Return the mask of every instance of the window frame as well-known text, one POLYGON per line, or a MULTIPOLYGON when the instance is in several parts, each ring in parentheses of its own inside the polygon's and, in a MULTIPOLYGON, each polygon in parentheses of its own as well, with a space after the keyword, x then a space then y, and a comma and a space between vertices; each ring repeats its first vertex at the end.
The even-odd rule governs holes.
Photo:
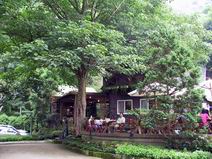
POLYGON ((131 99, 125 99, 123 100, 117 100, 117 114, 120 114, 119 110, 118 103, 122 101, 124 102, 124 110, 123 114, 128 114, 126 111, 126 103, 127 101, 131 102, 131 110, 133 110, 133 100, 131 99))
POLYGON ((139 109, 140 107, 140 110, 144 109, 145 110, 150 110, 150 106, 149 103, 150 105, 150 100, 155 100, 155 98, 141 98, 139 101, 140 105, 139 109), (141 107, 141 101, 147 101, 148 102, 147 109, 141 107))

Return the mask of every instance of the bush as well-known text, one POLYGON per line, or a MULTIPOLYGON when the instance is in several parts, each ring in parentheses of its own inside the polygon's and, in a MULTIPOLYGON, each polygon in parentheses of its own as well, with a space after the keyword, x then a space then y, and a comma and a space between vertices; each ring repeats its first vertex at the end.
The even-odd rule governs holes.
POLYGON ((131 157, 147 158, 152 159, 211 159, 212 157, 211 153, 202 151, 189 152, 187 151, 183 152, 179 152, 179 151, 165 149, 157 147, 140 145, 133 145, 129 144, 131 145, 122 145, 117 147, 116 152, 118 154, 125 155, 131 157))
POLYGON ((28 120, 27 116, 23 115, 24 116, 8 116, 5 114, 1 114, 0 117, 0 124, 6 125, 10 125, 13 126, 18 129, 24 129, 29 127, 29 122, 30 124, 29 118, 28 120))
POLYGON ((167 143, 167 147, 170 148, 182 150, 188 150, 192 151, 199 150, 208 151, 212 152, 211 144, 206 137, 201 136, 192 132, 190 132, 186 131, 188 132, 184 132, 177 138, 169 138, 167 143))
POLYGON ((84 139, 69 137, 71 138, 66 139, 64 142, 65 146, 71 149, 74 147, 82 150, 86 150, 98 152, 113 153, 115 153, 115 148, 117 147, 117 143, 116 142, 108 144, 109 143, 96 142, 88 140, 82 140, 84 139))
POLYGON ((53 129, 47 128, 43 128, 39 130, 38 133, 33 133, 38 136, 38 138, 42 140, 45 139, 54 139, 61 136, 62 134, 62 130, 53 129))
POLYGON ((117 142, 107 143, 101 142, 99 141, 87 140, 79 138, 69 137, 64 142, 64 143, 68 149, 69 147, 72 151, 74 149, 83 150, 81 151, 86 150, 93 152, 98 152, 114 154, 127 156, 127 157, 131 158, 136 157, 140 158, 157 159, 210 159, 212 158, 211 153, 202 151, 196 151, 192 152, 186 151, 179 151, 166 149, 162 147, 151 146, 147 146, 139 144, 140 145, 134 145, 130 144, 120 145, 121 144, 117 142))
POLYGON ((0 142, 16 141, 20 141, 33 140, 37 140, 37 137, 35 136, 27 136, 13 135, 0 135, 0 142))

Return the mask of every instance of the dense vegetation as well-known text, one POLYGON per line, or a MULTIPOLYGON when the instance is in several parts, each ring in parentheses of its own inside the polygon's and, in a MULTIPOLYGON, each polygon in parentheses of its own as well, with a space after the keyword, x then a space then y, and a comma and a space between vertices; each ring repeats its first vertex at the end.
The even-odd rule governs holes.
MULTIPOLYGON (((66 147, 72 150, 78 150, 76 149, 84 150, 88 150, 92 152, 101 152, 99 156, 99 157, 106 158, 110 157, 113 158, 112 156, 107 153, 114 154, 116 154, 123 155, 130 158, 135 157, 139 158, 160 159, 181 159, 179 158, 188 159, 210 159, 212 154, 207 152, 201 151, 196 151, 192 152, 188 151, 178 151, 161 147, 143 145, 139 144, 126 144, 118 142, 104 142, 88 140, 78 139, 74 138, 70 138, 65 140, 64 145, 65 143, 66 147)), ((92 153, 88 153, 91 154, 92 156, 92 153)))
POLYGON ((0 142, 4 142, 19 141, 26 141, 37 140, 39 139, 35 136, 27 136, 13 135, 0 135, 0 142))
POLYGON ((30 121, 29 117, 25 116, 8 116, 5 114, 1 114, 0 117, 0 124, 12 125, 13 126, 18 129, 24 129, 29 130, 30 128, 30 121))
POLYGON ((131 156, 143 158, 160 159, 177 159, 181 158, 186 159, 209 159, 211 158, 211 154, 207 152, 200 151, 188 152, 180 152, 173 150, 163 149, 151 146, 147 146, 139 145, 140 146, 132 145, 122 145, 118 147, 117 147, 116 151, 118 154, 122 154, 127 156, 131 156))
POLYGON ((106 76, 113 72, 117 72, 129 75, 140 73, 145 74, 145 79, 139 86, 142 90, 143 86, 156 81, 167 85, 167 90, 175 87, 174 92, 180 91, 185 87, 187 90, 186 95, 180 97, 177 104, 166 96, 170 97, 171 93, 168 91, 165 97, 161 100, 162 106, 159 110, 167 115, 170 109, 179 109, 188 108, 188 112, 194 117, 200 108, 201 97, 195 98, 200 93, 192 88, 197 84, 201 66, 205 63, 208 57, 209 50, 210 46, 204 42, 208 40, 209 30, 206 31, 196 16, 191 17, 177 16, 172 13, 166 6, 166 0, 146 0, 142 1, 138 0, 133 0, 129 2, 121 0, 93 0, 89 1, 85 0, 62 0, 58 1, 50 0, 22 0, 18 1, 12 0, 4 0, 0 5, 0 86, 1 100, 0 105, 1 111, 11 115, 17 115, 21 108, 22 113, 32 117, 34 125, 34 129, 45 126, 45 120, 49 111, 49 103, 52 91, 56 89, 60 84, 76 85, 79 91, 75 108, 75 125, 76 135, 80 134, 82 121, 85 115, 86 106, 85 93, 85 88, 89 81, 94 76, 106 76))

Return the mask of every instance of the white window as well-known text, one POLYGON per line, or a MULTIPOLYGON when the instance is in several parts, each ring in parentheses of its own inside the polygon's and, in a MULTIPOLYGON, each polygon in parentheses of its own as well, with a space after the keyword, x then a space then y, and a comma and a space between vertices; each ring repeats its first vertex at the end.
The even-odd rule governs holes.
POLYGON ((140 99, 140 109, 144 109, 149 110, 149 99, 140 99))
POLYGON ((127 114, 128 111, 133 109, 133 101, 131 100, 117 100, 117 114, 118 114, 122 113, 127 114))

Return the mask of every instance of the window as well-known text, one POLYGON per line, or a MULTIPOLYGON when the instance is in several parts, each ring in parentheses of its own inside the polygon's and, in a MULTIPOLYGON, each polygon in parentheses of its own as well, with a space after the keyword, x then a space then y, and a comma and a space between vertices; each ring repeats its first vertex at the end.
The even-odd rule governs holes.
POLYGON ((147 109, 148 110, 152 108, 156 105, 155 100, 156 99, 151 98, 149 99, 140 99, 140 109, 147 109))
POLYGON ((140 109, 145 109, 149 110, 149 99, 140 99, 140 109))
POLYGON ((117 100, 117 114, 123 113, 126 114, 128 113, 126 112, 133 109, 133 101, 131 100, 117 100))

